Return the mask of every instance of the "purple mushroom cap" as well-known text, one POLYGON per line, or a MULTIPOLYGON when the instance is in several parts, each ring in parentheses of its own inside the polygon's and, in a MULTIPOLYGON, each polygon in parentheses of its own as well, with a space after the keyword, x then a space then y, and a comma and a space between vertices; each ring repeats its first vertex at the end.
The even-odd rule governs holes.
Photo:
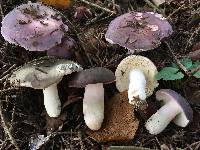
POLYGON ((43 51, 49 49, 58 44, 61 43, 61 40, 64 35, 64 32, 68 31, 68 29, 67 25, 64 25, 61 19, 61 15, 60 17, 53 9, 43 5, 39 3, 34 3, 28 2, 30 3, 20 5, 14 9, 6 15, 2 22, 1 33, 4 38, 10 43, 22 46, 23 47, 28 50, 33 51, 43 51))
POLYGON ((61 43, 48 50, 47 51, 47 55, 50 56, 56 56, 60 58, 70 58, 72 56, 74 48, 76 47, 76 43, 75 43, 74 39, 73 39, 68 36, 67 36, 63 38, 61 43))
POLYGON ((190 105, 187 101, 186 99, 176 92, 170 89, 162 89, 156 92, 156 99, 163 102, 161 103, 164 104, 170 101, 174 101, 177 105, 179 105, 181 109, 181 113, 176 116, 173 120, 174 123, 179 126, 183 126, 187 123, 184 122, 192 121, 193 119, 193 111, 190 105))
POLYGON ((153 49, 159 46, 161 42, 161 40, 165 37, 167 37, 172 34, 173 31, 171 26, 167 20, 161 15, 157 13, 149 12, 131 12, 124 14, 114 19, 110 24, 106 33, 105 37, 107 41, 113 44, 118 44, 126 48, 132 53, 136 51, 145 51, 153 49))

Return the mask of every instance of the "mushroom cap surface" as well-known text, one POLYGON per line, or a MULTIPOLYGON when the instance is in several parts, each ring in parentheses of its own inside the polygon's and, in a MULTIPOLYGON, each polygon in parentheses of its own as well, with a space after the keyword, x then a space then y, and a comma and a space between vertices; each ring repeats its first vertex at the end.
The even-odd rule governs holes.
POLYGON ((141 70, 144 74, 146 81, 146 89, 145 89, 147 97, 153 94, 154 88, 156 88, 158 85, 157 81, 155 78, 155 76, 157 73, 158 72, 156 67, 152 61, 147 58, 143 56, 135 55, 130 55, 121 61, 117 68, 115 72, 116 80, 116 86, 119 91, 122 92, 129 89, 129 75, 132 69, 137 69, 141 70))
POLYGON ((187 101, 186 99, 176 92, 170 89, 162 89, 156 92, 156 98, 158 101, 162 101, 162 105, 163 105, 168 102, 171 101, 175 101, 180 107, 182 112, 176 116, 173 120, 174 123, 179 126, 184 127, 191 121, 193 120, 193 111, 191 107, 187 101))
POLYGON ((76 63, 72 61, 68 60, 60 59, 56 59, 53 57, 42 57, 44 58, 37 59, 30 62, 21 67, 18 68, 14 71, 9 79, 10 83, 15 86, 20 86, 31 87, 35 89, 43 89, 55 83, 58 83, 62 78, 65 75, 71 74, 73 72, 79 71, 83 69, 76 63))
POLYGON ((165 18, 160 14, 152 12, 130 12, 122 15, 114 19, 110 24, 106 33, 105 37, 107 41, 113 44, 118 44, 123 47, 127 48, 131 53, 150 50, 155 48, 159 46, 161 42, 161 40, 165 37, 167 37, 172 34, 173 31, 171 26, 165 18))
POLYGON ((48 50, 47 51, 47 55, 50 56, 56 56, 60 58, 70 58, 72 56, 73 52, 73 50, 76 46, 76 42, 71 37, 67 36, 68 37, 63 37, 62 40, 63 41, 59 44, 53 47, 48 50))
POLYGON ((27 4, 23 4, 15 8, 5 16, 2 22, 1 33, 5 40, 12 44, 19 45, 30 51, 42 51, 47 50, 60 43, 63 36, 64 36, 64 32, 68 31, 68 29, 67 25, 64 25, 61 19, 61 16, 57 15, 59 14, 51 8, 43 5, 39 3, 34 3, 28 2, 27 4))
POLYGON ((94 68, 88 69, 75 73, 69 81, 68 85, 70 86, 68 87, 75 87, 84 88, 86 85, 91 84, 102 83, 106 84, 111 83, 115 81, 115 77, 113 72, 105 68, 101 67, 96 67, 94 68))

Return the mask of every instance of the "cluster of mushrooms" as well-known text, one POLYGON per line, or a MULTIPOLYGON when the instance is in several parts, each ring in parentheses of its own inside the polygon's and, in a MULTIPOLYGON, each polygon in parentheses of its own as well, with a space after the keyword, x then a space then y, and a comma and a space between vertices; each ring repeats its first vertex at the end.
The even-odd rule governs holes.
MULTIPOLYGON (((105 35, 105 39, 112 44, 117 44, 129 50, 130 55, 121 61, 116 70, 115 74, 111 71, 102 67, 97 67, 83 70, 80 65, 70 60, 66 59, 70 56, 71 50, 74 46, 75 40, 65 34, 68 30, 68 26, 64 24, 59 13, 48 7, 40 3, 29 3, 18 6, 6 15, 2 22, 1 33, 5 40, 12 44, 19 45, 30 51, 47 51, 47 55, 52 56, 64 56, 64 58, 48 57, 44 57, 30 62, 14 70, 9 80, 12 85, 19 86, 30 87, 36 89, 42 89, 44 96, 44 105, 49 116, 52 117, 58 117, 61 112, 61 103, 58 94, 57 85, 62 79, 64 75, 73 74, 68 83, 68 87, 85 88, 83 103, 83 112, 86 125, 92 130, 100 130, 104 117, 104 89, 103 85, 115 82, 117 89, 121 92, 128 90, 128 95, 129 103, 139 110, 143 106, 148 107, 146 98, 152 95, 158 84, 155 78, 157 73, 157 69, 153 62, 147 58, 143 56, 133 54, 143 51, 151 50, 159 46, 162 39, 171 35, 173 31, 171 26, 163 16, 157 13, 151 12, 130 12, 122 15, 116 18, 111 22, 105 35)), ((169 89, 162 89, 156 92, 156 99, 162 102, 162 107, 153 115, 147 121, 145 127, 152 134, 158 134, 163 131, 168 124, 172 121, 179 126, 186 127, 193 117, 193 112, 188 102, 180 95, 174 91, 169 89)))

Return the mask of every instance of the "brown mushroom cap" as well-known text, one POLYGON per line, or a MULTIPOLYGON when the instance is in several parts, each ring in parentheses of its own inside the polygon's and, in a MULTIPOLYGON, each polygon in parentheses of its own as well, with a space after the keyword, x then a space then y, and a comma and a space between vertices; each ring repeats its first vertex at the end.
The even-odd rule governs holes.
POLYGON ((75 87, 84 88, 86 85, 91 84, 102 83, 106 84, 111 83, 115 81, 115 77, 113 72, 105 68, 101 67, 97 67, 89 69, 88 69, 81 71, 77 73, 74 73, 71 79, 69 79, 69 87, 75 87))
POLYGON ((159 46, 161 42, 161 40, 165 37, 167 37, 172 34, 173 31, 171 26, 168 22, 161 14, 150 12, 131 12, 124 14, 114 19, 110 24, 106 33, 105 37, 107 41, 113 44, 118 44, 121 46, 126 48, 132 53, 136 51, 145 51, 153 49, 159 46))
POLYGON ((164 104, 170 101, 175 101, 180 107, 182 111, 182 112, 177 115, 173 120, 174 123, 179 126, 184 127, 187 122, 188 124, 188 121, 192 121, 193 117, 193 111, 191 107, 187 101, 186 99, 176 92, 170 89, 162 89, 156 92, 156 98, 158 101, 162 101, 163 105, 164 104))
POLYGON ((144 73, 146 81, 146 93, 147 97, 153 94, 154 88, 156 88, 158 85, 156 78, 155 80, 155 76, 157 73, 157 69, 153 62, 147 58, 143 56, 135 55, 130 55, 121 61, 117 68, 115 72, 116 80, 116 86, 119 91, 122 92, 126 90, 128 90, 129 84, 129 74, 132 69, 138 69, 142 71, 144 73))

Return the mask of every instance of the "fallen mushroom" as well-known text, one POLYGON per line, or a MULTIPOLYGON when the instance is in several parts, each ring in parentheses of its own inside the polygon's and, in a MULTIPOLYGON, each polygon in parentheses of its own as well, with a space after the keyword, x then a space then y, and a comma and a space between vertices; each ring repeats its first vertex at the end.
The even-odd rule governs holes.
POLYGON ((181 96, 181 95, 170 89, 162 89, 156 92, 156 99, 159 101, 161 101, 163 106, 154 114, 148 119, 145 125, 146 129, 148 130, 150 134, 154 134, 155 135, 160 133, 166 128, 168 124, 172 121, 177 125, 181 127, 185 127, 192 121, 193 117, 193 111, 191 107, 185 98, 181 96))
POLYGON ((124 14, 116 18, 111 22, 105 35, 106 40, 110 43, 113 44, 117 44, 128 49, 130 53, 145 51, 153 49, 157 47, 161 44, 161 40, 165 37, 167 37, 172 34, 173 31, 171 26, 166 19, 160 14, 152 12, 131 12, 124 14))
POLYGON ((128 90, 128 93, 129 103, 135 106, 135 108, 141 108, 146 105, 146 98, 152 95, 154 90, 158 85, 156 78, 155 80, 155 76, 157 73, 157 69, 153 62, 147 58, 142 56, 136 55, 130 55, 121 61, 117 68, 115 72, 116 80, 116 85, 117 89, 121 92, 128 90))
POLYGON ((133 139, 138 128, 139 123, 138 119, 134 116, 133 106, 128 103, 127 91, 123 91, 125 92, 115 94, 112 98, 105 102, 105 107, 108 109, 105 109, 105 117, 104 122, 101 129, 97 131, 93 132, 95 131, 88 130, 87 133, 90 137, 99 142, 119 141, 129 141, 133 139))
POLYGON ((85 91, 83 101, 83 109, 84 119, 87 126, 92 130, 96 130, 100 129, 104 118, 104 89, 103 84, 107 84, 111 83, 115 81, 115 77, 113 73, 109 70, 105 68, 99 67, 95 67, 97 68, 88 69, 75 73, 69 81, 69 87, 73 87, 84 88, 85 86, 85 91))
POLYGON ((65 32, 68 31, 68 27, 62 22, 61 18, 56 11, 53 10, 53 9, 43 5, 39 3, 34 3, 28 2, 30 3, 20 5, 7 14, 4 18, 2 22, 1 33, 5 40, 6 40, 10 43, 22 46, 23 47, 27 50, 32 51, 42 51, 47 50, 61 43, 61 39, 63 38, 65 32))
POLYGON ((57 85, 61 80, 64 75, 67 75, 73 73, 71 72, 76 72, 82 70, 82 69, 78 64, 68 60, 61 59, 57 59, 50 57, 46 57, 44 58, 38 59, 30 62, 21 67, 14 71, 9 79, 10 83, 15 86, 19 86, 30 87, 36 89, 43 89, 44 99, 44 105, 49 116, 52 117, 57 117, 60 115, 61 109, 61 103, 58 94, 57 85))

